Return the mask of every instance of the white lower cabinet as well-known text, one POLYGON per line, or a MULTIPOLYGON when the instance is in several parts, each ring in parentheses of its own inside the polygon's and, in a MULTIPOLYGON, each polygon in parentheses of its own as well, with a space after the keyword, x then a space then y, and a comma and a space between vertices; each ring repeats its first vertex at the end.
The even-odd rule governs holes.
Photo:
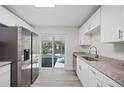
POLYGON ((77 67, 76 71, 77 75, 81 82, 84 87, 121 87, 121 85, 120 85, 110 78, 100 72, 94 68, 89 65, 85 62, 79 58, 77 58, 77 67))
POLYGON ((88 67, 89 67, 86 63, 82 61, 81 66, 81 81, 84 87, 87 87, 88 85, 88 79, 89 81, 88 76, 88 67))
POLYGON ((6 65, 1 67, 0 68, 0 87, 10 87, 10 65, 6 65))
POLYGON ((88 64, 87 64, 80 59, 77 59, 77 74, 83 86, 86 87, 88 86, 88 79, 89 81, 88 76, 88 66, 89 68, 88 64))
POLYGON ((101 85, 99 81, 96 77, 97 77, 97 72, 94 68, 90 67, 89 68, 89 87, 95 87, 99 86, 100 88, 101 85), (98 84, 97 85, 97 83, 98 83, 98 84))
POLYGON ((89 71, 89 87, 97 87, 97 79, 95 73, 90 70, 89 71))
POLYGON ((111 79, 106 76, 104 76, 104 80, 103 87, 122 87, 120 85, 111 79))
POLYGON ((79 79, 81 79, 81 63, 80 59, 77 59, 77 62, 76 73, 79 79))

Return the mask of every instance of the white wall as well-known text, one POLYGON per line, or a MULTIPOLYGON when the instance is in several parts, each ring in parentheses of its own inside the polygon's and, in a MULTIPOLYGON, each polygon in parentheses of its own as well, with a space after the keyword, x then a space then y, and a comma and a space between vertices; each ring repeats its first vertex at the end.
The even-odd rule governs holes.
POLYGON ((52 34, 65 35, 66 39, 65 37, 66 41, 65 39, 65 69, 67 70, 71 70, 72 69, 73 57, 73 52, 78 51, 82 50, 81 49, 78 45, 78 29, 77 28, 69 27, 36 27, 35 30, 39 35, 44 34, 52 34))
MULTIPOLYGON (((98 48, 98 52, 100 55, 108 57, 117 59, 124 60, 124 44, 118 44, 120 43, 113 44, 107 43, 105 44, 104 42, 104 44, 100 42, 100 33, 101 32, 92 34, 92 45, 96 46, 98 48)), ((89 47, 82 47, 82 51, 88 52, 89 47)))
POLYGON ((22 20, 9 11, 3 7, 1 5, 0 8, 0 23, 10 26, 22 26, 32 31, 33 31, 33 29, 30 25, 26 23, 22 20))

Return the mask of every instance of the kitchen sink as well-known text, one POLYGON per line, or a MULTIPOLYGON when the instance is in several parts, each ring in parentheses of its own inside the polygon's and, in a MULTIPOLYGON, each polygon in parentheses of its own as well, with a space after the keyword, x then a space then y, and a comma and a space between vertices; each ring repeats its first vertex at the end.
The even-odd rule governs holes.
POLYGON ((89 61, 98 61, 98 60, 92 57, 87 56, 83 56, 81 57, 89 61))

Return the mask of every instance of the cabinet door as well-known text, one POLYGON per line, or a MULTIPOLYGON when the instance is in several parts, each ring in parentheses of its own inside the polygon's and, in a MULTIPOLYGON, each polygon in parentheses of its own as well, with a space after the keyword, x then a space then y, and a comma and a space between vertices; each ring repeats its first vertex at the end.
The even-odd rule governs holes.
POLYGON ((122 22, 122 6, 102 6, 101 9, 101 41, 104 42, 113 42, 120 41, 121 40, 120 35, 121 28, 122 22))
POLYGON ((121 87, 121 85, 120 85, 111 79, 106 76, 105 75, 104 80, 103 87, 121 87))
POLYGON ((84 87, 88 87, 88 79, 89 81, 88 76, 88 66, 89 68, 88 64, 82 61, 81 64, 81 82, 84 87))
POLYGON ((89 35, 85 35, 83 32, 83 45, 91 45, 91 36, 89 35))
POLYGON ((79 44, 82 45, 90 45, 91 43, 91 36, 89 35, 85 35, 84 33, 86 29, 85 23, 79 30, 79 44))
POLYGON ((5 65, 7 66, 0 67, 0 87, 10 87, 10 65, 5 65))
POLYGON ((83 31, 82 28, 83 30, 82 26, 79 30, 79 45, 82 45, 83 43, 83 37, 82 39, 83 35, 83 31))
POLYGON ((86 32, 88 32, 94 29, 99 26, 100 26, 100 9, 99 9, 88 19, 87 24, 87 28, 86 32))
POLYGON ((79 79, 81 79, 81 74, 80 76, 81 70, 81 64, 79 63, 81 63, 79 58, 77 58, 77 62, 76 73, 79 79))
POLYGON ((91 29, 93 30, 95 28, 99 26, 100 26, 100 12, 101 8, 97 10, 92 17, 91 29))
POLYGON ((91 67, 89 69, 89 87, 97 87, 98 85, 97 86, 98 81, 96 77, 97 77, 97 75, 96 70, 91 67))

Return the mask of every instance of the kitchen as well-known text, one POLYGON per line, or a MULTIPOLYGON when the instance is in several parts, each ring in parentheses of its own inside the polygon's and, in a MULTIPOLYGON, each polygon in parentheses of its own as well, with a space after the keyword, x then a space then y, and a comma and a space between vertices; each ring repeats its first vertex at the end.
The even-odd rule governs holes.
MULTIPOLYGON (((39 42, 36 44, 41 44, 41 36, 44 34, 56 35, 56 36, 60 35, 64 35, 65 37, 64 64, 65 64, 64 68, 60 68, 63 70, 67 71, 67 72, 71 70, 72 71, 77 74, 76 75, 77 79, 81 84, 82 85, 77 84, 78 87, 123 87, 124 85, 123 73, 124 69, 124 52, 123 39, 124 41, 123 35, 124 11, 123 13, 124 7, 124 6, 119 5, 114 6, 110 5, 109 6, 105 5, 92 5, 82 6, 84 5, 76 6, 71 5, 65 6, 60 6, 58 5, 54 8, 59 10, 50 9, 46 9, 46 12, 43 13, 47 15, 45 19, 42 19, 43 22, 39 22, 42 26, 35 22, 39 20, 40 19, 35 16, 34 17, 30 17, 30 13, 26 11, 28 10, 32 11, 37 14, 41 10, 35 10, 35 6, 30 6, 22 5, 24 6, 12 5, 4 5, 0 7, 1 12, 0 17, 1 17, 0 22, 1 23, 0 32, 2 32, 2 30, 7 31, 7 29, 11 30, 12 29, 17 30, 15 36, 17 38, 12 40, 12 41, 20 38, 24 39, 23 40, 19 42, 22 42, 24 49, 20 50, 17 50, 15 47, 16 51, 23 51, 25 50, 26 55, 28 55, 27 57, 25 58, 29 59, 29 55, 27 49, 30 49, 30 52, 33 51, 33 45, 30 45, 32 41, 32 33, 33 33, 40 38, 33 42, 39 42), (50 17, 46 14, 52 14, 52 12, 57 13, 55 12, 60 13, 59 18, 58 17, 58 15, 51 15, 57 18, 54 22, 51 18, 51 21, 48 22, 45 20, 50 17), (32 18, 31 23, 34 22, 35 26, 37 24, 38 26, 33 28, 33 27, 26 23, 29 23, 29 19, 26 18, 32 18), (26 33, 26 32, 31 34, 27 36, 26 37, 22 35, 26 33), (64 12, 67 17, 66 17, 61 16, 64 12), (70 15, 75 15, 71 17, 70 18, 69 13, 71 13, 70 15), (23 37, 18 37, 19 35, 20 33, 23 37), (62 21, 63 19, 64 18, 68 21, 62 21), (81 17, 83 21, 79 21, 81 17), (73 10, 73 13, 68 11, 73 10), (25 9, 28 9, 25 11, 21 11, 25 9), (62 20, 58 21, 61 17, 62 20), (71 19, 75 19, 72 22, 71 19), (9 20, 6 18, 10 18, 9 20), (24 21, 22 20, 26 20, 26 22, 24 21), (84 11, 81 13, 79 12, 84 11), (23 16, 20 18, 18 17, 23 16), (30 44, 26 43, 29 42, 30 44), (14 19, 15 21, 12 20, 14 19)), ((14 68, 7 67, 10 69, 14 69, 14 70, 10 70, 11 72, 8 71, 8 79, 10 82, 5 82, 7 85, 12 86, 17 86, 15 87, 23 86, 22 82, 23 78, 25 76, 24 74, 20 80, 20 78, 23 73, 23 71, 20 75, 18 71, 16 77, 18 77, 15 85, 10 85, 11 82, 16 79, 10 79, 9 76, 12 78, 12 73, 15 69, 15 65, 10 65, 14 68), (17 83, 20 82, 22 83, 17 83)), ((43 81, 40 83, 47 82, 40 80, 44 77, 40 77, 44 74, 40 73, 47 70, 45 70, 39 66, 36 77, 38 77, 39 78, 35 78, 34 83, 37 82, 41 82, 37 80, 39 80, 43 81), (39 77, 38 74, 42 74, 39 77)), ((40 48, 36 50, 36 46, 42 47, 40 46, 42 45, 38 45, 34 44, 34 49, 38 59, 39 65, 41 64, 41 60, 40 55, 42 54, 41 50, 43 50, 40 48)), ((6 58, 8 53, 8 50, 6 54, 5 52, 5 58, 2 52, 0 53, 1 62, 3 57, 4 59, 8 62, 4 62, 10 64, 12 60, 10 60, 6 58)), ((20 71, 19 69, 20 65, 23 61, 20 63, 16 64, 16 68, 18 68, 17 70, 20 71)), ((19 56, 19 54, 16 54, 20 59, 24 59, 23 54, 22 52, 22 56, 19 56)), ((49 70, 50 71, 56 68, 52 67, 50 68, 44 68, 49 70)), ((31 86, 31 81, 28 85, 24 84, 24 86, 31 86)), ((69 83, 68 86, 74 86, 73 83, 69 83)), ((58 86, 62 84, 64 85, 62 81, 61 83, 58 83, 58 86)), ((2 35, 0 40, 2 40, 4 35, 0 34, 2 35)), ((61 71, 59 72, 59 69, 55 69, 58 71, 57 73, 61 73, 61 71)), ((16 43, 18 48, 21 45, 16 43)), ((30 60, 33 60, 31 54, 30 60)), ((1 48, 0 47, 1 51, 5 49, 1 48)), ((53 61, 53 56, 52 54, 52 63, 53 61)), ((22 66, 22 64, 20 69, 24 68, 22 66)), ((47 84, 49 84, 49 80, 48 79, 47 84)), ((32 77, 28 77, 28 81, 30 78, 32 77)), ((8 37, 9 40, 6 41, 8 41, 11 39, 8 37)), ((52 47, 53 52, 54 48, 52 47)), ((11 34, 7 34, 5 35, 9 35, 11 34)), ((13 36, 10 38, 12 39, 13 36)), ((11 43, 12 44, 15 42, 11 43)), ((65 80, 68 81, 70 80, 65 80)))

